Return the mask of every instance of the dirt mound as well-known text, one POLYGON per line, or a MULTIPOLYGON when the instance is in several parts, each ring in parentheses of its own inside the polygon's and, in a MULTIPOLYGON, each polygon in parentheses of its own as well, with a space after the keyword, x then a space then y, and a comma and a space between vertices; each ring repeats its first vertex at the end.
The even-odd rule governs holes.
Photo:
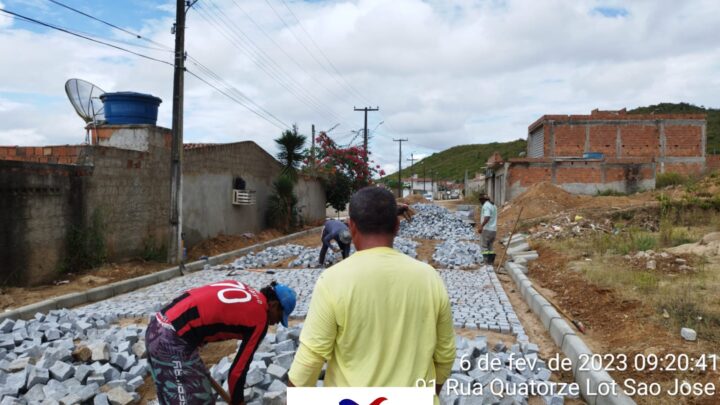
POLYGON ((397 201, 403 203, 407 204, 424 203, 428 203, 430 202, 421 195, 415 194, 409 196, 397 199, 397 201))
POLYGON ((541 182, 530 187, 527 191, 511 201, 501 212, 501 222, 512 221, 516 219, 521 207, 523 207, 521 219, 530 219, 558 214, 566 210, 579 207, 591 197, 574 195, 548 182, 541 182))
POLYGON ((247 233, 242 235, 226 235, 222 234, 210 239, 203 241, 189 250, 188 254, 188 261, 193 261, 198 259, 203 256, 209 257, 228 252, 269 240, 277 238, 283 235, 280 231, 274 230, 266 230, 257 235, 251 233, 247 233))

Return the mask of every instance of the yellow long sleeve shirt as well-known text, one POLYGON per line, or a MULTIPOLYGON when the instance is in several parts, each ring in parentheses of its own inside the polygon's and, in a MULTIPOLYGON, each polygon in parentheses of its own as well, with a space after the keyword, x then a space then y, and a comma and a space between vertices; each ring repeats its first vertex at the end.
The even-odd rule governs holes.
POLYGON ((448 294, 441 277, 430 265, 420 262, 390 248, 381 247, 360 251, 325 271, 316 282, 307 317, 300 338, 300 346, 289 373, 290 381, 297 386, 314 386, 324 362, 328 362, 323 386, 355 387, 384 386, 400 387, 415 386, 418 380, 444 382, 449 375, 455 356, 455 340, 448 294))

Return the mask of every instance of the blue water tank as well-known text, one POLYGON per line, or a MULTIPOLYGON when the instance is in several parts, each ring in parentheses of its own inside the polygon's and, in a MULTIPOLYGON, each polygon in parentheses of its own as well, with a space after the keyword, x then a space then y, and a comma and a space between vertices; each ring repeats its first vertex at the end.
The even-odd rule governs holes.
POLYGON ((158 109, 159 105, 162 101, 160 98, 147 94, 132 92, 115 92, 113 93, 105 93, 99 97, 104 105, 104 110, 106 123, 111 125, 134 124, 148 124, 155 125, 157 121, 158 109))
POLYGON ((604 154, 599 152, 587 152, 583 154, 583 158, 586 159, 596 159, 600 160, 604 159, 604 154))

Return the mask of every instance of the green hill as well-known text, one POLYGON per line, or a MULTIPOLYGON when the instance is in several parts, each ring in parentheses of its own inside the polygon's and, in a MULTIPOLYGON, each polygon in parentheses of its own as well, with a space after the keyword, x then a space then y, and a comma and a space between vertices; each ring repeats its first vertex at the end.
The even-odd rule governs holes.
POLYGON ((639 107, 632 110, 628 110, 628 113, 645 114, 653 113, 658 114, 683 113, 707 113, 707 128, 706 133, 707 137, 706 150, 708 154, 716 153, 720 154, 720 109, 716 109, 700 107, 687 103, 660 103, 660 104, 643 107, 639 107))
MULTIPOLYGON (((481 171, 490 156, 497 150, 505 159, 512 157, 517 157, 519 153, 526 151, 526 140, 521 139, 511 142, 482 144, 460 145, 431 155, 415 163, 414 171, 419 177, 423 177, 423 167, 425 167, 425 175, 430 179, 431 170, 435 171, 435 180, 450 180, 463 181, 466 169, 469 177, 473 177, 476 172, 481 171)), ((403 161, 402 178, 410 177, 411 173, 409 162, 403 161)), ((397 181, 397 172, 386 176, 383 180, 397 181)), ((409 156, 403 156, 404 160, 409 156)))

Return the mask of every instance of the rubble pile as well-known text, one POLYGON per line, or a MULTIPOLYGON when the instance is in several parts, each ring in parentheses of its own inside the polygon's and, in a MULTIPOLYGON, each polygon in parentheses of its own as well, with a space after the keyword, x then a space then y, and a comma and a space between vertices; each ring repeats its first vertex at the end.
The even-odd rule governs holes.
POLYGON ((418 243, 410 239, 401 237, 396 237, 394 240, 393 248, 413 258, 417 258, 417 254, 416 250, 418 245, 418 243))
POLYGON ((483 259, 481 246, 475 243, 449 239, 440 244, 436 245, 432 258, 441 268, 454 269, 464 269, 476 267, 482 263, 483 259))
POLYGON ((630 262, 636 268, 649 271, 656 271, 664 273, 685 273, 692 272, 696 269, 689 265, 688 259, 668 252, 656 252, 651 250, 637 252, 633 255, 625 255, 624 259, 630 262))
POLYGON ((135 392, 142 384, 149 371, 144 342, 145 327, 140 325, 118 326, 114 316, 85 314, 64 309, 51 311, 46 315, 38 313, 32 320, 6 320, 0 323, 0 397, 3 404, 77 404, 91 402, 98 404, 128 404, 137 402, 141 397, 135 392), (104 387, 106 392, 101 393, 100 387, 104 387))
POLYGON ((401 221, 399 236, 405 238, 428 239, 447 240, 445 239, 468 240, 477 240, 478 236, 473 227, 451 212, 446 208, 434 205, 422 204, 416 204, 411 207, 416 211, 416 214, 411 222, 407 221, 401 221))
POLYGON ((550 222, 543 222, 529 229, 529 239, 542 239, 546 240, 571 238, 592 233, 610 233, 614 232, 614 227, 612 222, 608 218, 598 222, 578 216, 563 215, 555 218, 550 222))

